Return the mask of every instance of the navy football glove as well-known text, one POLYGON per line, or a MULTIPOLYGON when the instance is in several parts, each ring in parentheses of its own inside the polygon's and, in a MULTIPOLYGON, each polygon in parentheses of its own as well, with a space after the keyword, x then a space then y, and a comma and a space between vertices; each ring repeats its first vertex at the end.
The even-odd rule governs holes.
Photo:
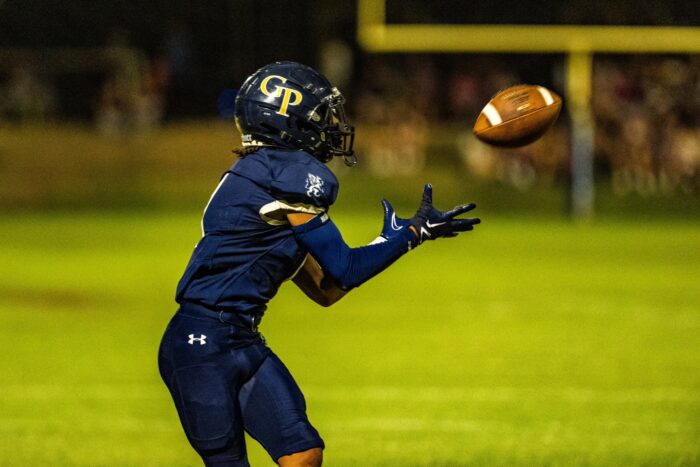
POLYGON ((385 199, 382 199, 382 204, 384 211, 384 217, 383 228, 380 237, 381 237, 387 240, 397 236, 402 230, 410 225, 409 220, 398 217, 389 201, 385 199))
POLYGON ((441 211, 436 209, 432 203, 432 184, 426 184, 424 188, 423 199, 414 217, 406 221, 413 226, 418 234, 418 243, 428 240, 433 240, 442 237, 455 237, 461 232, 473 230, 474 226, 480 223, 480 219, 476 218, 458 219, 454 218, 477 207, 474 203, 464 205, 460 205, 448 211, 441 211))

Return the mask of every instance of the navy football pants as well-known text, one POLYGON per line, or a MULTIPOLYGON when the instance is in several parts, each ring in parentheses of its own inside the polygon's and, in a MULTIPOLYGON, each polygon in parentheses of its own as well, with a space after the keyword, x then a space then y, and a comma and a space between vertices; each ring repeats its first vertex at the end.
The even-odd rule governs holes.
POLYGON ((237 316, 229 313, 222 314, 193 305, 183 305, 170 322, 160 346, 159 365, 161 375, 172 395, 186 435, 207 466, 248 466, 244 437, 244 430, 261 443, 275 461, 282 456, 325 445, 307 418, 304 397, 290 373, 281 361, 266 345, 259 335, 245 328, 244 321, 237 316))

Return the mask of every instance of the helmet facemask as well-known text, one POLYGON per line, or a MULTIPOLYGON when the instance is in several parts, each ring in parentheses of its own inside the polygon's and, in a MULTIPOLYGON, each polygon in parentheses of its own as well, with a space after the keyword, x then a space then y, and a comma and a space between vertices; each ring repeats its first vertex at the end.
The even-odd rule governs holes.
POLYGON ((354 127, 347 122, 344 107, 345 99, 337 88, 332 88, 332 93, 322 99, 322 103, 319 107, 316 116, 320 118, 325 124, 321 133, 321 137, 325 139, 327 151, 327 161, 336 156, 342 156, 345 164, 348 166, 354 166, 357 162, 357 158, 354 153, 353 149, 354 139, 354 127))

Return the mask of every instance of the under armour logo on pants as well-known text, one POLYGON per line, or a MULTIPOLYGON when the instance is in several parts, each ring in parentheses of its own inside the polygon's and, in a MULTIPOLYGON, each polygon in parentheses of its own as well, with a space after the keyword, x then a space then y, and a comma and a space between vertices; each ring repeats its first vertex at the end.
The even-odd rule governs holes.
POLYGON ((200 337, 194 337, 194 334, 189 334, 189 338, 188 343, 191 345, 193 345, 195 341, 199 341, 200 345, 205 345, 206 343, 206 335, 201 334, 200 337))

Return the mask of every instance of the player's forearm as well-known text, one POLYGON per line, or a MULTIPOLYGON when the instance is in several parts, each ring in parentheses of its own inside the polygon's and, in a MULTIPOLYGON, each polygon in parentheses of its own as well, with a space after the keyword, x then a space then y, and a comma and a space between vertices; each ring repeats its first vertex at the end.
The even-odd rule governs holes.
POLYGON ((320 264, 325 272, 330 275, 339 287, 346 290, 359 286, 385 269, 410 249, 411 245, 416 239, 415 234, 409 229, 391 239, 384 242, 357 248, 350 248, 344 241, 336 226, 327 218, 317 217, 311 221, 293 228, 297 238, 308 250, 320 264))

